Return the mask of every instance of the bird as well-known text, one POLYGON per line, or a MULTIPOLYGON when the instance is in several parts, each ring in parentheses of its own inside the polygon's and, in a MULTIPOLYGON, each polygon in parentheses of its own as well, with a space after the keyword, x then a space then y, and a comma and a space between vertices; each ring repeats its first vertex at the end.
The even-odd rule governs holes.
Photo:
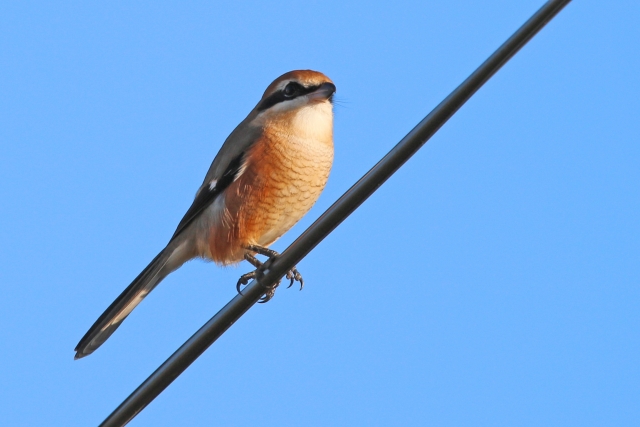
MULTIPOLYGON (((166 246, 101 315, 75 347, 75 359, 79 359, 92 353, 106 341, 132 311, 166 276, 194 258, 201 258, 223 266, 237 264, 245 259, 257 269, 240 277, 237 285, 238 289, 260 273, 279 254, 268 247, 298 222, 314 205, 326 185, 333 162, 333 99, 336 88, 332 80, 321 72, 310 70, 294 70, 281 75, 267 87, 261 99, 248 115, 229 135, 215 157, 192 203, 166 246), (268 256, 265 264, 258 260, 257 255, 268 256)), ((303 285, 303 278, 295 267, 285 275, 292 285, 296 281, 303 285)), ((278 283, 266 291, 261 301, 265 302, 271 298, 278 283)))

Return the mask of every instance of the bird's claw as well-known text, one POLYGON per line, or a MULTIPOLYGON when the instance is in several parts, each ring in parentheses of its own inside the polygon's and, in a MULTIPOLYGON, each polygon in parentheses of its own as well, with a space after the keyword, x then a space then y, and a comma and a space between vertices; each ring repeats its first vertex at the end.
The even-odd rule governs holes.
POLYGON ((285 277, 290 280, 290 283, 288 287, 289 288, 293 285, 296 280, 300 283, 300 290, 302 290, 304 285, 304 281, 301 275, 295 266, 292 269, 287 272, 285 277))
POLYGON ((277 283, 272 286, 266 288, 266 292, 265 293, 258 301, 258 303, 265 303, 272 299, 275 294, 275 290, 280 283, 280 281, 277 282, 277 283))
POLYGON ((257 274, 257 270, 254 270, 254 271, 244 274, 240 277, 236 285, 237 292, 241 295, 242 295, 242 289, 241 291, 242 286, 244 286, 248 285, 249 281, 256 278, 257 274))

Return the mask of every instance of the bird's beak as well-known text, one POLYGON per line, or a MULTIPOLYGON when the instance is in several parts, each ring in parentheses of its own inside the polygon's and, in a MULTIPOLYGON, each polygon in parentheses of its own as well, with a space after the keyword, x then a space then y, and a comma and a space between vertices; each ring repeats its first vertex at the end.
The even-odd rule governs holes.
POLYGON ((308 94, 309 100, 315 100, 322 101, 327 99, 331 100, 333 95, 336 91, 336 86, 332 83, 326 83, 322 84, 314 91, 308 94))

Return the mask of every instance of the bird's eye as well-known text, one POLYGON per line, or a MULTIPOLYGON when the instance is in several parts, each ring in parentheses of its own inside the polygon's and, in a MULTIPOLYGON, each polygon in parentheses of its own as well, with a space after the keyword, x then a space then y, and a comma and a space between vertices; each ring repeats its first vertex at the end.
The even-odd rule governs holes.
POLYGON ((292 82, 288 84, 287 84, 283 91, 284 96, 288 98, 290 98, 296 96, 300 91, 300 85, 296 83, 292 82))

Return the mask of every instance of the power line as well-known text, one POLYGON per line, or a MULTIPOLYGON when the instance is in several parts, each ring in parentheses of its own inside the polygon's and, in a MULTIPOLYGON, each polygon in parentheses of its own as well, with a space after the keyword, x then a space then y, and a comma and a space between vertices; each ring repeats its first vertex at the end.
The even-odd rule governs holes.
POLYGON ((418 151, 457 110, 547 23, 572 0, 550 0, 544 5, 479 67, 413 129, 381 160, 341 197, 273 262, 270 268, 259 281, 254 280, 244 289, 242 295, 237 295, 190 338, 102 422, 101 427, 124 426, 140 412, 170 384, 236 321, 265 294, 265 288, 273 285, 289 270, 301 260, 370 196, 414 154, 418 151))

